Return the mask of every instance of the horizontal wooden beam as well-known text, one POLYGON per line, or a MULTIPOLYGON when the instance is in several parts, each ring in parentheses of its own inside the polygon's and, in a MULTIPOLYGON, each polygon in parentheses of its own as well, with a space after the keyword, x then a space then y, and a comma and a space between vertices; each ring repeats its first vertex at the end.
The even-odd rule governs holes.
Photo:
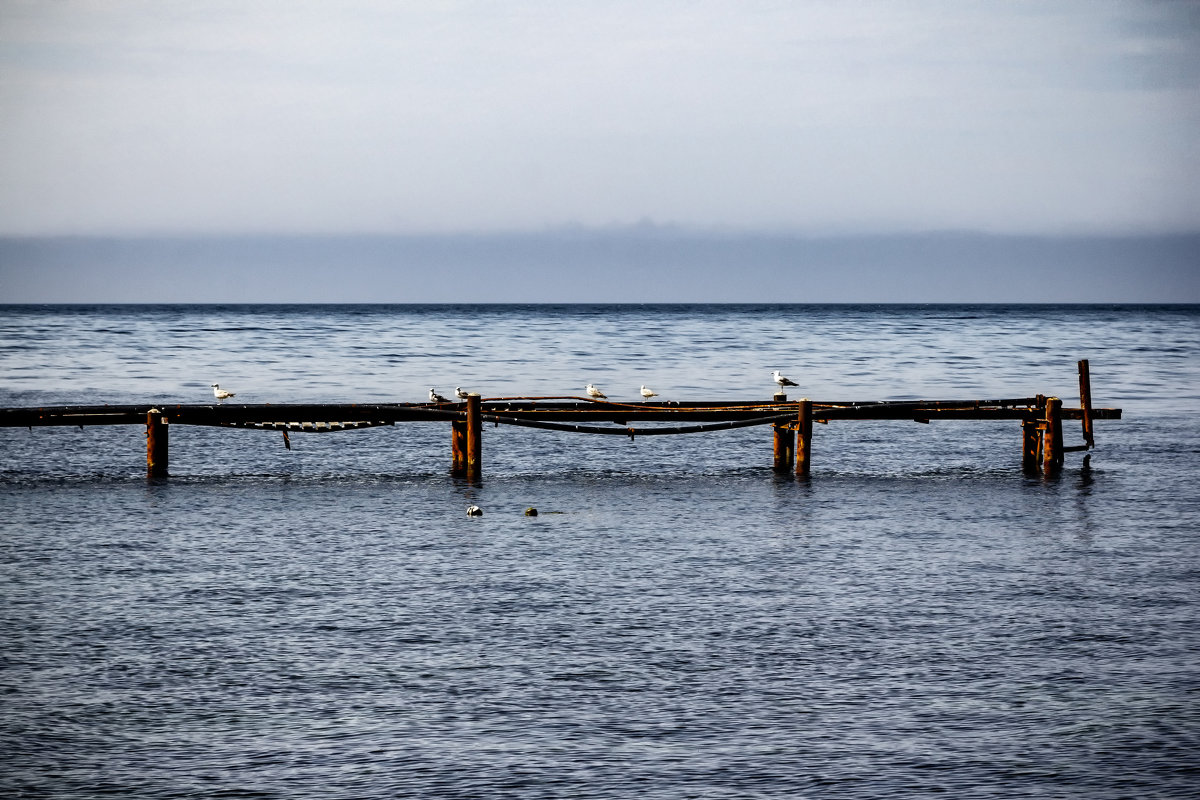
MULTIPOLYGON (((225 404, 205 405, 160 403, 152 405, 104 406, 56 406, 0 409, 0 427, 74 426, 144 424, 150 408, 157 408, 169 424, 305 429, 324 431, 407 422, 453 421, 466 419, 465 404, 225 404)), ((481 402, 480 413, 508 420, 540 421, 558 423, 613 423, 623 426, 653 422, 693 425, 697 424, 758 421, 770 415, 797 414, 798 403, 711 401, 690 403, 668 402, 627 403, 552 402, 481 402)), ((848 420, 1026 420, 1039 419, 1043 413, 1036 405, 1009 405, 1023 401, 924 401, 849 403, 812 402, 813 421, 848 420)), ((1121 409, 1090 409, 1092 420, 1121 419, 1121 409)), ((1060 416, 1065 419, 1082 419, 1086 409, 1063 408, 1060 416)))

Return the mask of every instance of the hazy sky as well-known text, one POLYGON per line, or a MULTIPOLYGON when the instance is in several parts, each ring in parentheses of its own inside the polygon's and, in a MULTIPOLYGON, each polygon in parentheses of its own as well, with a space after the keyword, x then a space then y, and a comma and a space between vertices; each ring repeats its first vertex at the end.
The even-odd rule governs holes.
POLYGON ((374 2, 3 1, 0 5, 0 235, 215 233, 405 233, 622 226, 642 220, 727 231, 764 230, 808 234, 964 230, 1012 234, 1150 234, 1200 231, 1200 3, 1087 0, 878 2, 374 2))

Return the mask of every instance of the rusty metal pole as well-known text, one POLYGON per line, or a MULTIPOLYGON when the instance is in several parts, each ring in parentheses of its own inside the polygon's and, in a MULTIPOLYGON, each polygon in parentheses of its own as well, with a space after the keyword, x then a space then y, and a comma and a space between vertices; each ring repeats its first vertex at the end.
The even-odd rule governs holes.
MULTIPOLYGON (((776 423, 772 425, 774 436, 774 472, 779 473, 786 473, 791 471, 794 454, 795 442, 795 434, 790 423, 776 423)), ((773 401, 777 403, 787 402, 787 395, 783 393, 776 393, 773 397, 773 401)))
POLYGON ((1023 442, 1022 469, 1028 475, 1036 475, 1039 468, 1041 439, 1038 420, 1027 419, 1022 422, 1023 442))
POLYGON ((157 409, 150 409, 147 414, 146 429, 147 451, 147 478, 162 478, 168 476, 168 460, 169 426, 164 422, 161 411, 157 409))
POLYGON ((1092 409, 1089 360, 1083 359, 1078 362, 1080 397, 1081 407, 1083 411, 1082 427, 1084 439, 1089 450, 1094 448, 1094 437, 1091 413, 1092 409))
POLYGON ((462 476, 466 474, 467 451, 467 420, 453 420, 451 424, 452 463, 451 474, 455 476, 462 476))
POLYGON ((1061 469, 1064 457, 1061 413, 1062 401, 1056 397, 1049 397, 1046 402, 1045 419, 1042 440, 1043 474, 1049 476, 1056 475, 1061 469))
POLYGON ((477 393, 470 393, 467 400, 466 443, 466 453, 465 476, 468 480, 477 481, 481 479, 482 462, 481 458, 482 444, 481 396, 477 393))
POLYGON ((796 462, 795 473, 797 478, 808 478, 810 471, 812 427, 812 403, 809 399, 805 398, 799 402, 798 427, 795 449, 795 458, 796 462))

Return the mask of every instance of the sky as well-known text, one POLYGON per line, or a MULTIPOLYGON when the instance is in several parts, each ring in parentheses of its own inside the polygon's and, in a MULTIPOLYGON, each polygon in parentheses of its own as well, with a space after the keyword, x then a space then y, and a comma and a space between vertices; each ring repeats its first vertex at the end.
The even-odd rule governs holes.
MULTIPOLYGON (((996 237, 1143 242, 1200 233, 1200 2, 1079 0, 987 2, 964 0, 662 2, 388 2, 4 0, 0 14, 0 300, 38 302, 66 295, 54 259, 21 260, 25 240, 91 236, 141 240, 266 237, 461 237, 498 236, 635 238, 648 229, 679 238, 798 242, 794 276, 806 276, 803 241, 970 233, 993 248, 996 237)), ((1200 259, 1181 257, 1174 238, 1173 259, 1152 264, 1190 287, 1200 259)), ((1160 242, 1124 267, 1129 288, 1160 242)), ((129 299, 162 299, 128 282, 129 299)), ((338 267, 328 261, 309 267, 316 277, 338 267)))

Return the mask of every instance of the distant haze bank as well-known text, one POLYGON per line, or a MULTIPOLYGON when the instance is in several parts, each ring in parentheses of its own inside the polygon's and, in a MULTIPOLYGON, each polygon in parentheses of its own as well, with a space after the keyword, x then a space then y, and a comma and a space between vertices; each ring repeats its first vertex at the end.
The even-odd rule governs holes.
POLYGON ((0 237, 0 303, 213 303, 230 302, 329 303, 714 302, 988 302, 1121 303, 1200 302, 1200 234, 1096 237, 1027 237, 974 234, 905 234, 851 237, 807 237, 778 234, 722 234, 637 228, 618 231, 562 231, 539 233, 371 236, 91 237, 0 237))

